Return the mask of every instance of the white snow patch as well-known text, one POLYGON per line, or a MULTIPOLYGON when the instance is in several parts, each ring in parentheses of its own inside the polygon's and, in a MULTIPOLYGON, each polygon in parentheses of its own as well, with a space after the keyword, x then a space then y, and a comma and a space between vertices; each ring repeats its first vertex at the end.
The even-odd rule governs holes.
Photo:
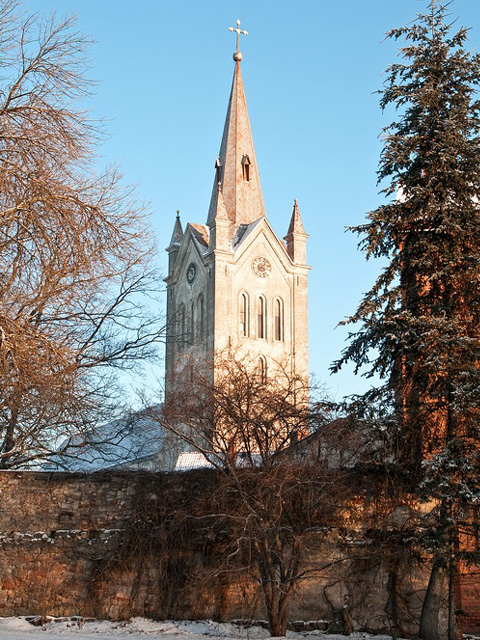
POLYGON ((0 638, 5 633, 11 631, 29 631, 33 629, 32 625, 23 618, 15 617, 11 617, 7 618, 0 618, 0 638))
MULTIPOLYGON (((270 636, 266 630, 257 626, 243 627, 229 623, 219 623, 211 621, 163 621, 159 622, 142 618, 134 618, 129 621, 95 621, 71 620, 47 622, 42 627, 34 627, 22 617, 0 618, 0 640, 66 640, 70 635, 76 640, 114 640, 120 636, 128 637, 129 640, 202 640, 216 638, 231 640, 263 640, 270 636)), ((334 634, 326 634, 320 631, 304 633, 288 632, 287 637, 294 640, 317 638, 319 640, 392 640, 391 636, 375 636, 364 633, 355 633, 349 636, 334 634)))

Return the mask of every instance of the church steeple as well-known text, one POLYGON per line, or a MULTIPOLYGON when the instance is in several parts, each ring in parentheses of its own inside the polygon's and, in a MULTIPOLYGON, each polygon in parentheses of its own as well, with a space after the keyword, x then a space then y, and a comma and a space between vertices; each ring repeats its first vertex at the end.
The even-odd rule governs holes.
POLYGON ((265 211, 258 168, 248 114, 240 67, 242 55, 238 50, 238 38, 240 33, 246 33, 239 30, 239 22, 237 22, 237 29, 229 28, 237 33, 237 50, 234 54, 235 66, 232 86, 220 151, 216 164, 216 171, 207 222, 210 226, 214 224, 217 215, 219 190, 217 184, 221 182, 221 190, 228 219, 232 224, 232 234, 239 225, 250 223, 265 215, 265 211))
MULTIPOLYGON (((308 333, 307 284, 309 267, 306 263, 306 236, 296 201, 284 245, 266 218, 258 169, 241 75, 239 41, 244 32, 237 20, 237 27, 229 29, 236 34, 237 46, 234 55, 234 75, 219 155, 215 165, 215 176, 206 226, 189 222, 183 228, 177 216, 169 248, 170 264, 167 279, 167 297, 165 403, 176 405, 176 393, 185 398, 191 391, 196 372, 206 372, 212 385, 225 364, 222 355, 230 351, 234 357, 251 362, 252 370, 274 384, 278 371, 288 371, 296 379, 300 377, 308 381, 308 333)), ((184 445, 173 437, 164 450, 165 468, 171 469, 184 445)), ((299 402, 309 402, 303 392, 299 402)))

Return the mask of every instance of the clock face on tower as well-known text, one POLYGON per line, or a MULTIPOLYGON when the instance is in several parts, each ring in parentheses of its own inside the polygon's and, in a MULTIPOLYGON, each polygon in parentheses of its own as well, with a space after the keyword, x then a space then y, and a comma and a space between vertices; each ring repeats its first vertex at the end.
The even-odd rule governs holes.
POLYGON ((271 270, 271 264, 266 258, 262 256, 257 256, 259 257, 254 258, 252 262, 252 269, 255 274, 259 277, 266 277, 270 274, 271 270))
POLYGON ((191 262, 188 266, 186 274, 187 282, 190 284, 192 284, 195 278, 197 268, 195 263, 191 262))

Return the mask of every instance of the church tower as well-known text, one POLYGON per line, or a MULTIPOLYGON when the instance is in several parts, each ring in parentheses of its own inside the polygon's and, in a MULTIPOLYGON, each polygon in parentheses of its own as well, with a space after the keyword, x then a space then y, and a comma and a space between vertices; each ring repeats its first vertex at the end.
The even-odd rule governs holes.
POLYGON ((306 264, 306 236, 296 199, 285 241, 281 241, 270 226, 265 210, 258 168, 247 108, 240 66, 242 55, 238 49, 240 30, 237 24, 237 49, 233 56, 235 63, 233 80, 219 155, 215 163, 215 174, 206 224, 187 223, 183 229, 178 213, 168 249, 169 264, 167 291, 166 400, 177 386, 186 384, 193 374, 192 363, 212 362, 212 383, 215 375, 215 354, 231 348, 238 357, 246 356, 254 361, 264 376, 271 372, 274 378, 274 363, 280 363, 294 375, 308 377, 307 279, 309 268, 306 264))

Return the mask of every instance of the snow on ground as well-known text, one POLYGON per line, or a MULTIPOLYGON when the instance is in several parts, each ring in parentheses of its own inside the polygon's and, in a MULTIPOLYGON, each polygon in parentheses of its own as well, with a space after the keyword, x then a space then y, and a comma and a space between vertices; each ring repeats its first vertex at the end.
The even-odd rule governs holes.
MULTIPOLYGON (((263 640, 269 637, 268 632, 260 627, 243 628, 229 623, 216 623, 211 621, 193 622, 154 621, 136 617, 130 621, 115 622, 111 621, 62 621, 52 621, 38 627, 32 626, 25 618, 13 617, 11 618, 0 618, 0 640, 68 640, 69 636, 73 640, 115 640, 123 636, 129 640, 263 640)), ((349 636, 334 634, 325 634, 319 631, 302 633, 288 632, 288 638, 292 640, 391 640, 390 636, 374 636, 364 633, 355 633, 349 636)))

